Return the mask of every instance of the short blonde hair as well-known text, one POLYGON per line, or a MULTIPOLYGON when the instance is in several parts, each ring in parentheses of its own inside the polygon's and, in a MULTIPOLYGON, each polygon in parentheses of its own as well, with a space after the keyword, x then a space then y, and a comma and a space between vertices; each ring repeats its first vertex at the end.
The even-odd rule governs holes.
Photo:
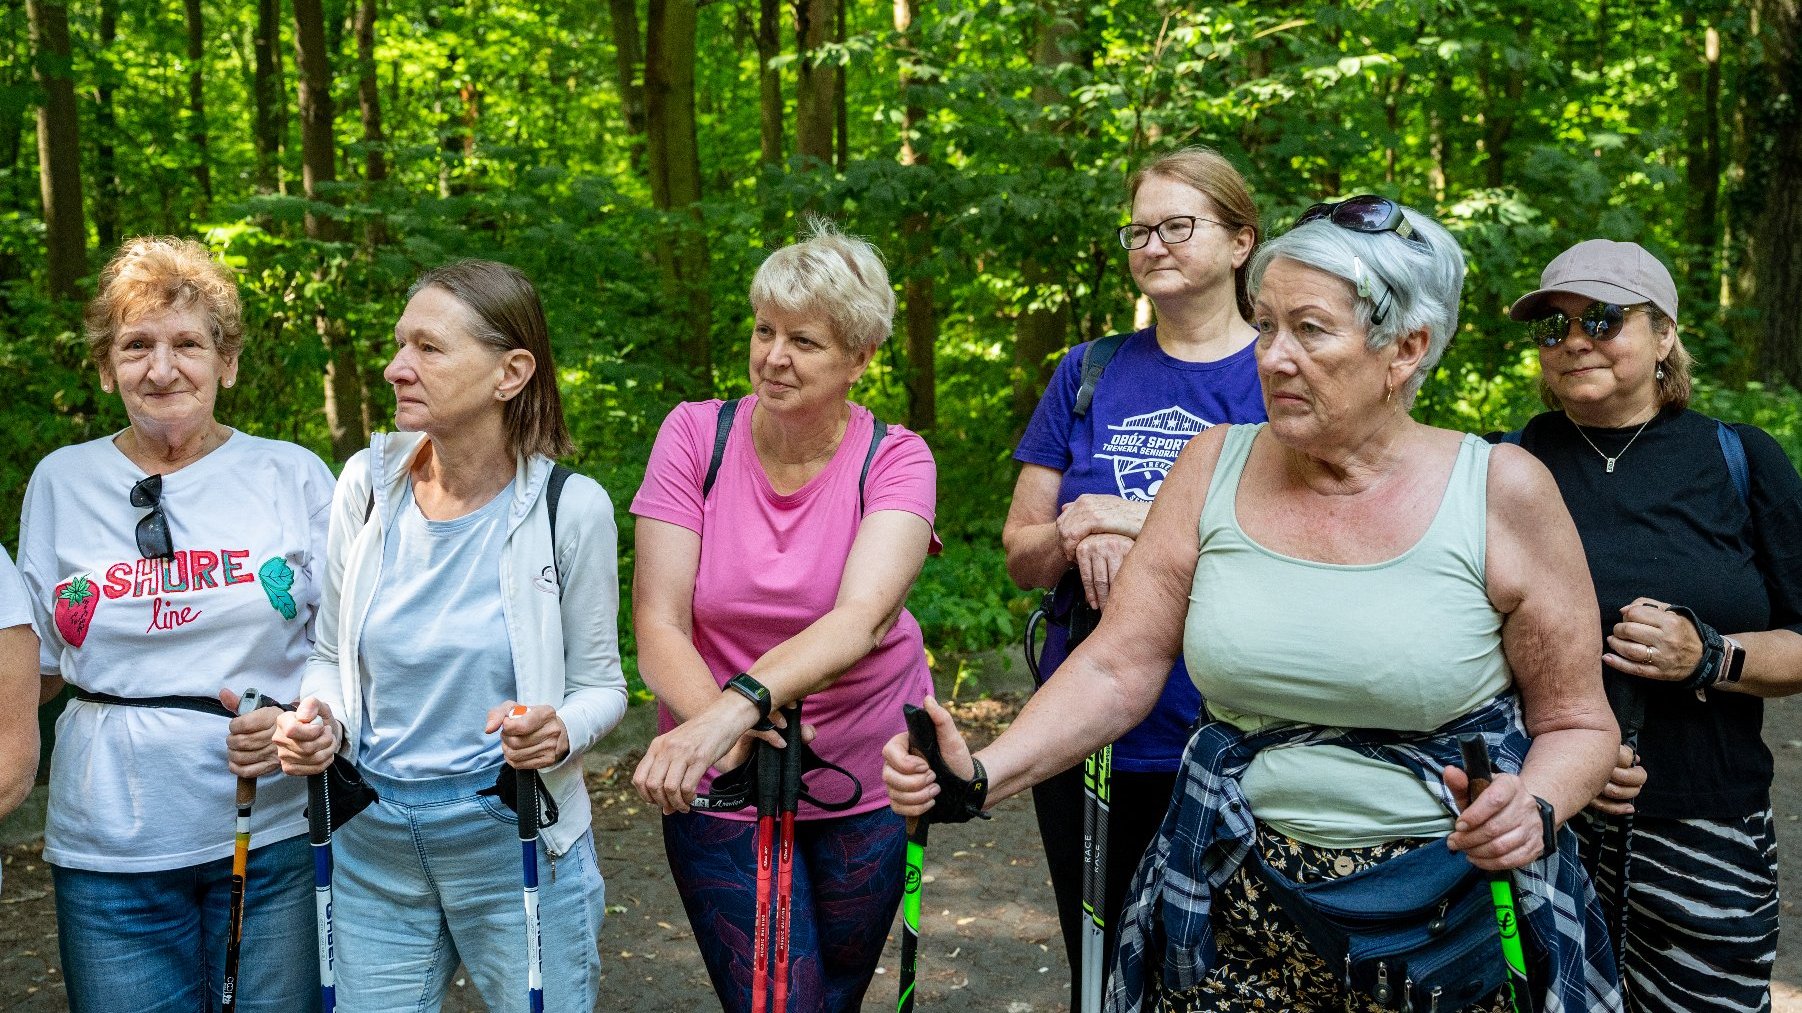
POLYGON ((205 246, 191 239, 152 236, 129 239, 100 272, 97 295, 85 306, 83 324, 91 356, 98 367, 109 367, 111 344, 119 327, 153 312, 196 304, 206 313, 215 350, 227 362, 235 360, 243 345, 242 310, 234 271, 214 258, 205 246))
POLYGON ((802 239, 771 254, 757 270, 748 294, 755 311, 770 305, 790 313, 825 316, 836 338, 856 353, 872 351, 891 335, 896 299, 880 254, 868 241, 842 233, 829 219, 809 215, 802 239))

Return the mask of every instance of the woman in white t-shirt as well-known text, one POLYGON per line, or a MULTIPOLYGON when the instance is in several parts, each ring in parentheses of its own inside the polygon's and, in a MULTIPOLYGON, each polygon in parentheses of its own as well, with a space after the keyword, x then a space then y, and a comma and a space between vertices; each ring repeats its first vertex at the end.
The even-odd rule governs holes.
MULTIPOLYGON (((103 391, 120 395, 130 425, 112 436, 57 450, 41 461, 29 482, 22 515, 20 567, 42 639, 39 662, 46 697, 67 681, 78 693, 58 721, 43 853, 53 872, 63 973, 72 1010, 193 1011, 219 1006, 228 926, 237 776, 258 777, 277 768, 268 736, 273 712, 233 719, 239 695, 251 687, 282 701, 296 697, 308 652, 333 479, 318 457, 299 446, 238 433, 215 417, 218 393, 236 382, 243 331, 235 277, 198 242, 145 237, 128 241, 104 269, 84 323, 103 391), (244 760, 239 766, 228 757, 228 734, 235 733, 244 760)), ((237 1006, 243 1011, 316 1009, 314 932, 303 784, 290 778, 264 778, 253 811, 237 1006)))

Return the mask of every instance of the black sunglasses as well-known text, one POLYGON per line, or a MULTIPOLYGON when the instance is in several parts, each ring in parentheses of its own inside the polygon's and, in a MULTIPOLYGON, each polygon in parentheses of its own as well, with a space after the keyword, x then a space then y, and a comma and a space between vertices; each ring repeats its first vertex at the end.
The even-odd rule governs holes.
POLYGON ((1427 242, 1406 219, 1401 206, 1390 199, 1375 195, 1359 195, 1342 201, 1317 203, 1305 211, 1295 222, 1292 228, 1323 219, 1341 228, 1364 233, 1391 232, 1423 249, 1428 249, 1427 242))
POLYGON ((1540 347, 1548 349, 1557 347, 1567 338, 1573 319, 1592 340, 1609 340, 1619 335, 1627 314, 1636 307, 1625 307, 1612 303, 1594 302, 1578 317, 1573 318, 1561 311, 1554 311, 1548 315, 1528 322, 1528 333, 1540 347))
POLYGON ((151 512, 138 521, 135 532, 137 546, 142 558, 171 558, 174 552, 167 518, 162 501, 162 474, 152 474, 131 486, 130 501, 135 508, 149 508, 151 512))

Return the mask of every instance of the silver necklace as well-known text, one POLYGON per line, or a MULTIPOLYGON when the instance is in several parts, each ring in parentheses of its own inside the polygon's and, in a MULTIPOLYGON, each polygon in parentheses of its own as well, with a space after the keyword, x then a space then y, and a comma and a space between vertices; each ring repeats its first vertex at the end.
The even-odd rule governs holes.
POLYGON ((1616 455, 1610 456, 1601 451, 1585 431, 1583 426, 1572 421, 1579 434, 1592 449, 1604 459, 1606 473, 1613 473, 1616 463, 1627 451, 1640 434, 1658 413, 1654 413, 1652 417, 1643 422, 1633 435, 1616 455))

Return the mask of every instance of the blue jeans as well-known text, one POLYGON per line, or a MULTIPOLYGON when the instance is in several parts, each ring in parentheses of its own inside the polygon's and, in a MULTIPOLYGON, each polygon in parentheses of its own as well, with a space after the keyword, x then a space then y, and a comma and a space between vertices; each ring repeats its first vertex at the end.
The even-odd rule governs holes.
MULTIPOLYGON (((843 1013, 857 1010, 870 983, 901 899, 906 835, 904 820, 887 807, 861 814, 796 822, 795 826, 789 952, 789 1013, 843 1013)), ((757 824, 693 812, 663 817, 666 855, 716 993, 727 1013, 743 1013, 751 1009, 756 911, 757 824)))
MULTIPOLYGON (((497 769, 421 779, 400 779, 364 772, 381 799, 336 833, 334 888, 338 1009, 343 1013, 429 1013, 441 1007, 445 991, 460 960, 490 1011, 510 1013, 527 1009, 526 943, 521 858, 516 816, 497 800, 475 793, 495 783, 497 769)), ((542 842, 538 848, 540 917, 545 1010, 592 1012, 601 972, 597 941, 604 910, 604 888, 590 831, 553 863, 542 842)))
MULTIPOLYGON (((158 872, 105 873, 52 866, 62 968, 72 1013, 196 1013, 220 1008, 231 886, 231 858, 224 858, 194 866, 158 872)), ((320 1009, 311 864, 306 837, 302 836, 251 850, 248 862, 237 1008, 245 1013, 279 1013, 320 1009)))

